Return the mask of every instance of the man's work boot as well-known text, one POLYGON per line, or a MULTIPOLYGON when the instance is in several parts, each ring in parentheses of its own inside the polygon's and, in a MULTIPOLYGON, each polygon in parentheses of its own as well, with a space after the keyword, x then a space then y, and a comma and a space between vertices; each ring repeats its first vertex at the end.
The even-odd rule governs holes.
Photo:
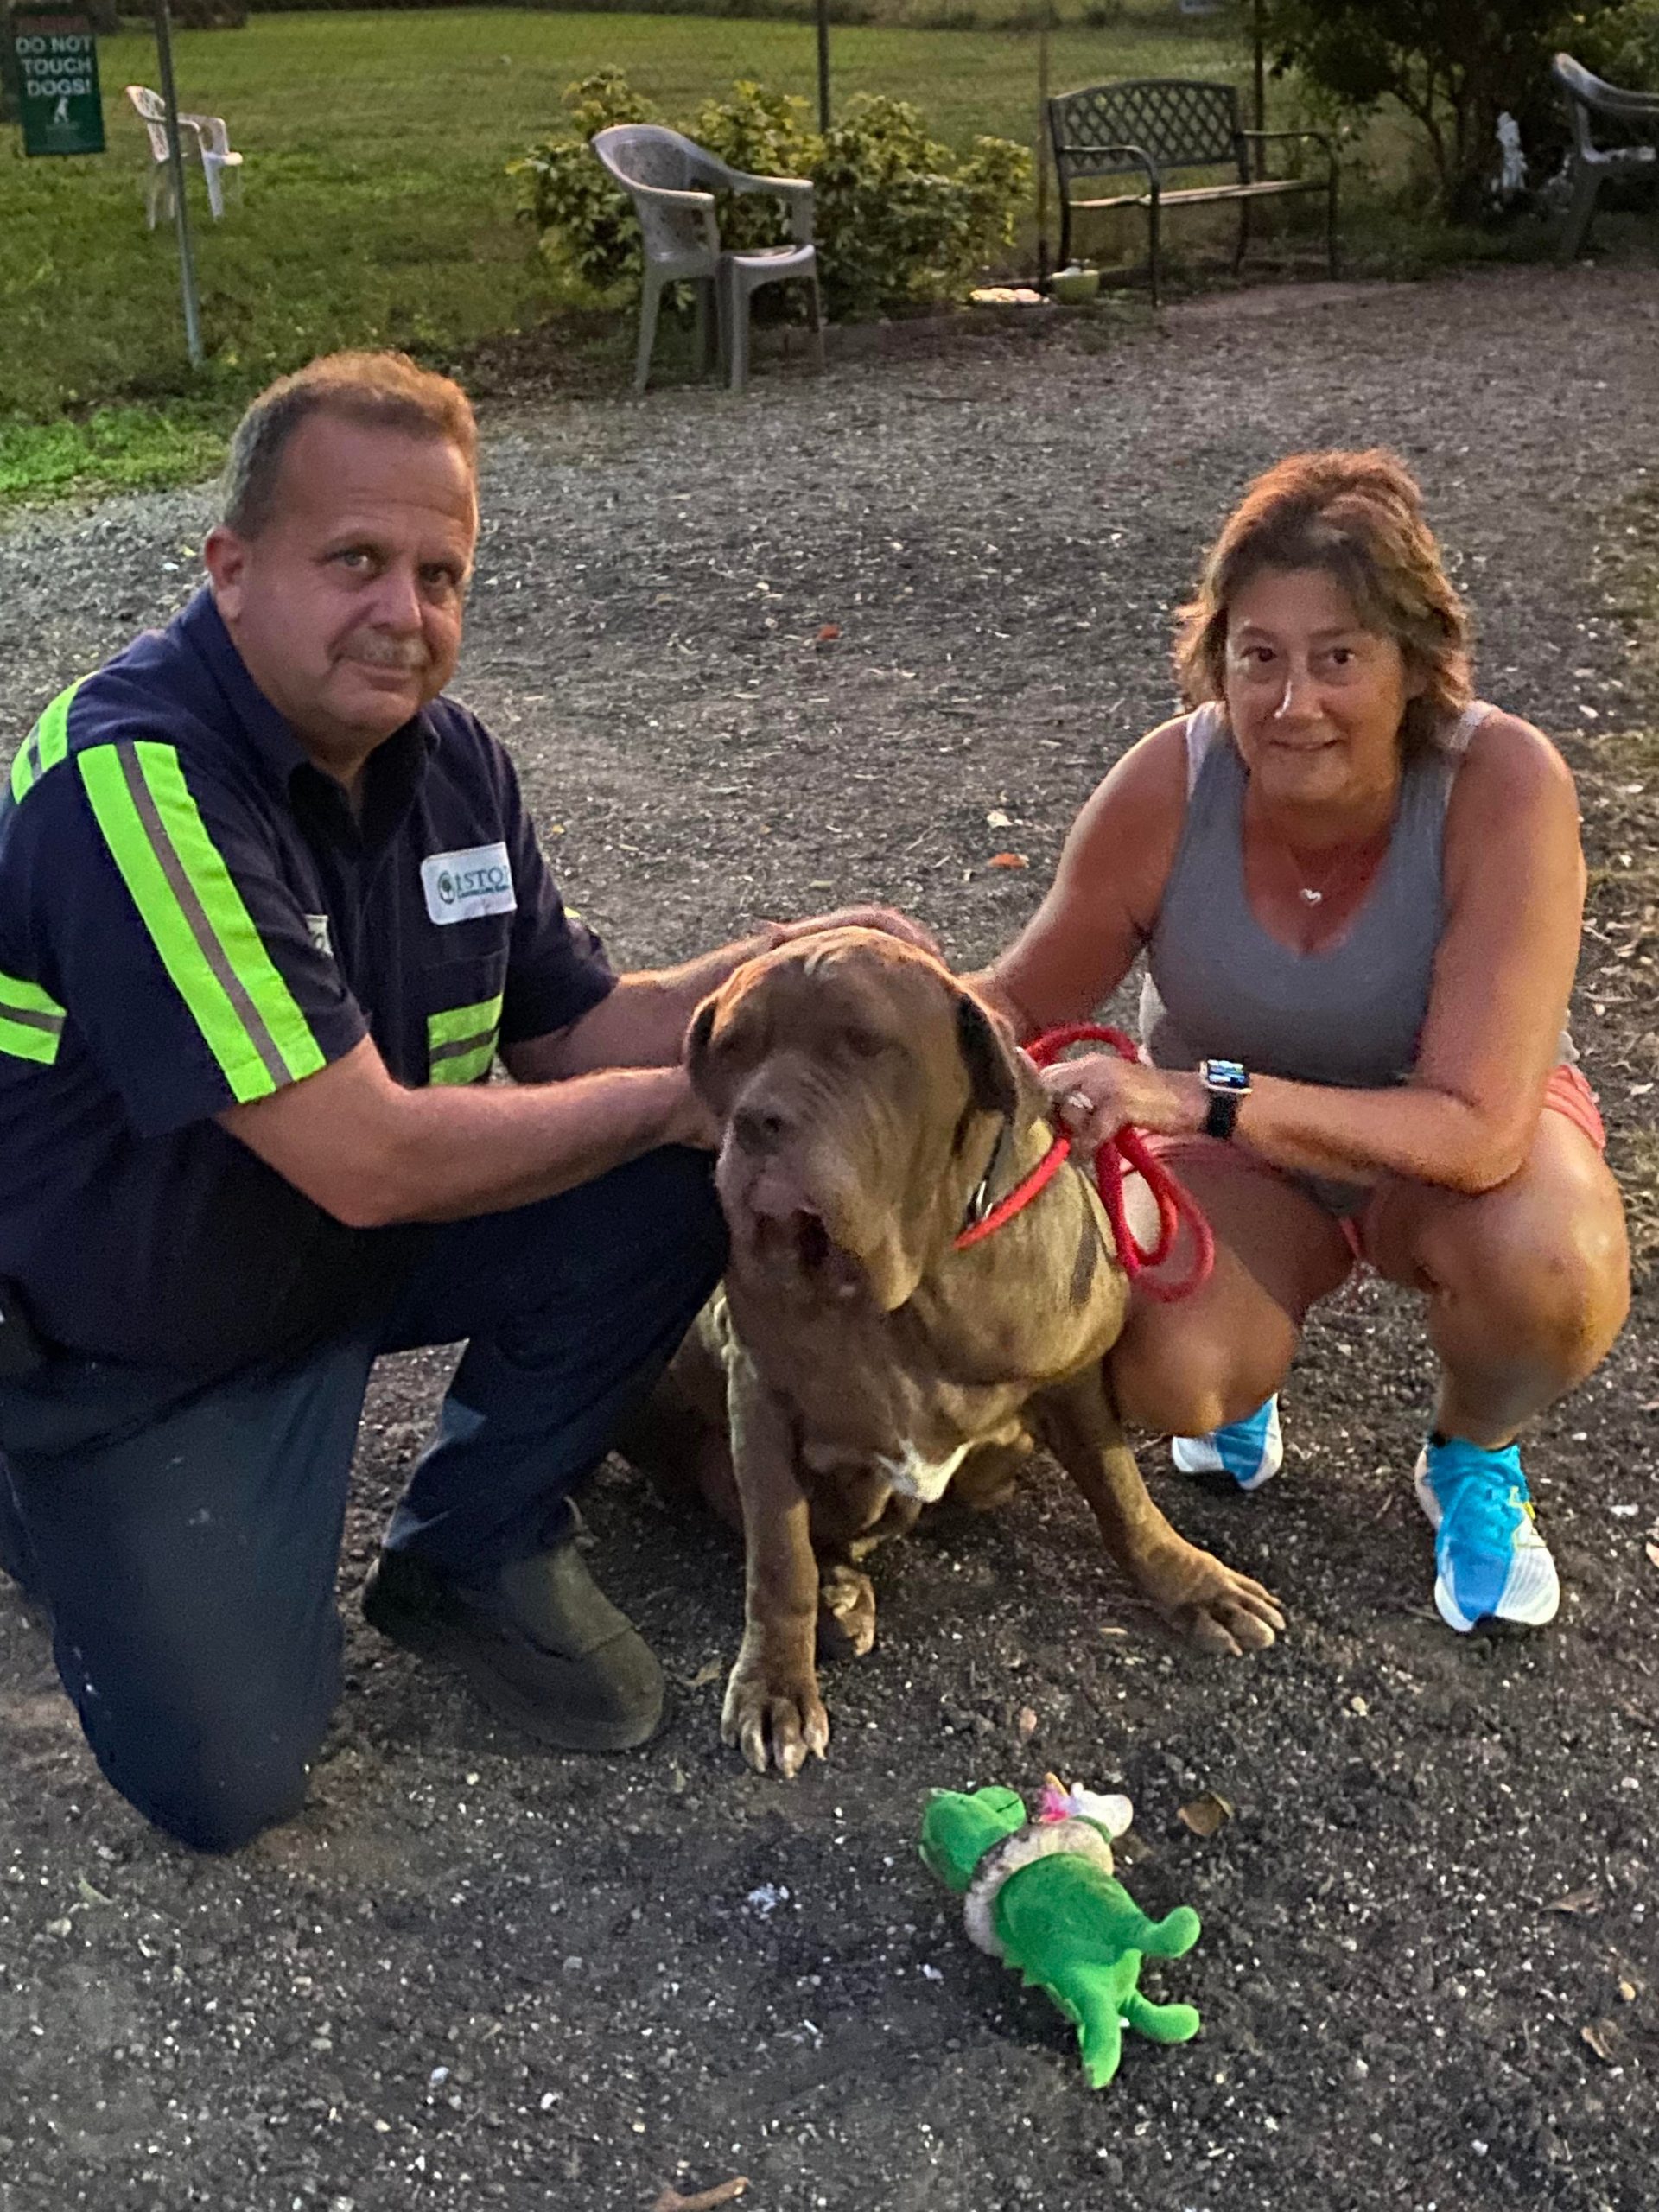
POLYGON ((549 1551, 509 1565, 482 1587, 459 1584, 411 1552, 383 1552, 365 1584, 362 1611, 372 1626, 406 1649, 454 1662, 490 1709, 549 1747, 569 1751, 617 1751, 641 1745, 655 1732, 662 1718, 664 1688, 661 1666, 640 1635, 593 1581, 572 1535, 549 1551))

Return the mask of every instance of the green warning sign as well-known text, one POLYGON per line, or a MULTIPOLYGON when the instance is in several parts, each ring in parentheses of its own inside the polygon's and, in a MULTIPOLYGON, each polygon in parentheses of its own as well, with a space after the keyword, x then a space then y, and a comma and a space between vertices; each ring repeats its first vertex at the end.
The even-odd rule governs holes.
POLYGON ((102 153, 105 148, 94 32, 89 17, 67 12, 60 14, 15 14, 11 20, 11 41, 25 155, 77 155, 102 153))

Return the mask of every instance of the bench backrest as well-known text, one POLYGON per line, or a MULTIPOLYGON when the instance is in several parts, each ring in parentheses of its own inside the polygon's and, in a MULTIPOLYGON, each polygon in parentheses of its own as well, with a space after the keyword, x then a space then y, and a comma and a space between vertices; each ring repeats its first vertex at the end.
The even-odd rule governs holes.
POLYGON ((1072 178, 1143 171, 1133 156, 1103 150, 1113 146, 1139 146, 1164 170, 1226 165, 1243 183, 1249 178, 1245 149, 1240 132, 1236 91, 1230 83, 1172 79, 1118 81, 1053 96, 1048 102, 1049 124, 1057 174, 1063 188, 1072 178))

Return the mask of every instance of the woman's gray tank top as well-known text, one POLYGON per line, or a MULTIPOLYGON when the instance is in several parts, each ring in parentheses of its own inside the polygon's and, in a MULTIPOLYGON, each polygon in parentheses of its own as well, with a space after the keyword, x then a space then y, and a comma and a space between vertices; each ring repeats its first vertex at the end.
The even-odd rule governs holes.
POLYGON ((1141 1037, 1156 1065, 1192 1069, 1203 1057, 1236 1058, 1255 1071, 1324 1084, 1379 1089, 1404 1080, 1414 1065, 1443 925, 1442 854, 1444 821, 1452 785, 1475 728, 1494 709, 1478 702, 1446 727, 1433 749, 1415 753, 1405 762, 1389 848, 1346 935, 1330 949, 1303 954, 1282 945, 1264 929, 1250 908, 1244 880, 1243 825, 1247 774, 1217 704, 1200 705, 1187 719, 1188 801, 1179 842, 1148 944, 1148 969, 1141 1001, 1141 1037))

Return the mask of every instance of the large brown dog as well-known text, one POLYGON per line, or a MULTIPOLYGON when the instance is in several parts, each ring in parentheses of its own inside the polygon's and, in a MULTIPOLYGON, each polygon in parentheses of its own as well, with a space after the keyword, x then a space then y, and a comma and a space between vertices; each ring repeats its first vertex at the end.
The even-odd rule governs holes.
MULTIPOLYGON (((1046 1099, 999 1022, 937 962, 889 936, 845 927, 793 943, 744 965, 696 1013, 687 1043, 691 1079, 724 1129, 716 1177, 733 1242, 723 1294, 705 1313, 698 1343, 723 1359, 734 1472, 747 1548, 745 1636, 725 1696, 722 1731, 755 1768, 793 1775, 830 1735, 815 1673, 815 1639, 827 1627, 843 1647, 867 1650, 874 1637, 874 1594, 852 1562, 870 1541, 975 1475, 976 1446, 1031 1447, 1033 1428, 1084 1491, 1110 1554, 1159 1611, 1209 1650, 1269 1645, 1283 1621, 1268 1592, 1179 1538, 1149 1498, 1115 1416, 1103 1360, 1123 1323, 1128 1292, 1091 1181, 1069 1165, 1030 1205, 980 1243, 957 1249, 957 1232, 1039 1160, 1052 1141, 1046 1099)), ((696 1346, 689 1346, 677 1377, 694 1394, 696 1346)))

